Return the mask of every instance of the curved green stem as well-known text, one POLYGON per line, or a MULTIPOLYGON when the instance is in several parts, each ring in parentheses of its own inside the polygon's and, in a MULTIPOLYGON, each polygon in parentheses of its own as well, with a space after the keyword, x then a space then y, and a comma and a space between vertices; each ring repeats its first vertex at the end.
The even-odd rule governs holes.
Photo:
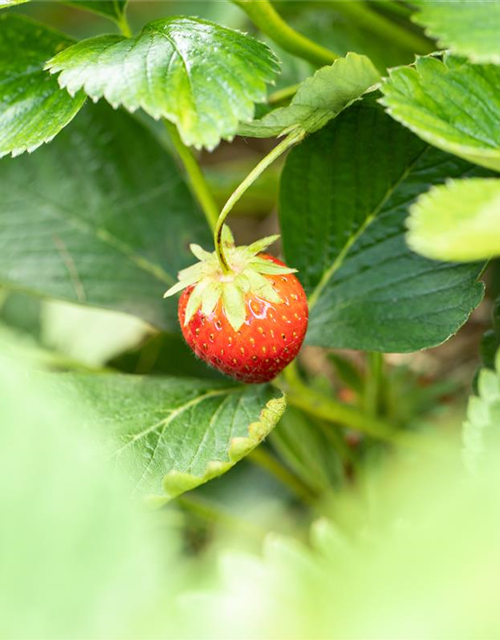
POLYGON ((402 26, 393 22, 384 16, 376 12, 365 2, 359 0, 347 2, 336 2, 333 7, 336 11, 345 15, 350 19, 369 31, 387 41, 397 44, 402 47, 415 53, 424 54, 429 53, 433 50, 432 43, 424 37, 416 33, 409 31, 402 26))
POLYGON ((275 91, 268 96, 268 105, 277 105, 281 103, 286 102, 292 98, 296 93, 300 86, 300 83, 275 91))
POLYGON ((219 210, 210 188, 204 175, 198 163, 191 150, 185 145, 180 137, 176 126, 171 122, 164 120, 165 125, 168 131, 173 144, 181 161, 186 171, 190 186, 201 206, 211 230, 214 230, 219 214, 219 210))
POLYGON ((333 52, 297 32, 284 21, 268 0, 233 0, 233 2, 243 9, 261 32, 267 35, 287 52, 304 59, 315 65, 320 66, 332 64, 339 56, 333 52))
POLYGON ((225 221, 234 206, 247 190, 268 167, 284 153, 305 138, 306 132, 302 129, 297 129, 292 132, 266 156, 261 160, 241 183, 227 201, 218 218, 214 233, 214 241, 215 247, 223 272, 227 274, 232 272, 225 256, 222 240, 222 232, 225 221))

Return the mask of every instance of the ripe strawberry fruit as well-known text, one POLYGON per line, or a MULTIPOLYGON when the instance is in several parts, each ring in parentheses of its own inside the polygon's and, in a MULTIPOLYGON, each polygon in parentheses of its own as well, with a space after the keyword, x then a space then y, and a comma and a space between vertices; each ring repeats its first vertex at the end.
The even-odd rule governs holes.
POLYGON ((230 232, 225 231, 225 254, 231 270, 229 274, 222 272, 216 254, 209 254, 196 245, 190 247, 201 262, 179 273, 180 282, 165 294, 170 295, 183 289, 178 308, 179 321, 186 341, 197 356, 223 373, 246 383, 262 383, 271 380, 297 356, 306 334, 308 319, 307 299, 303 288, 291 269, 275 258, 262 253, 263 249, 276 240, 277 236, 263 239, 249 246, 235 247, 230 232))

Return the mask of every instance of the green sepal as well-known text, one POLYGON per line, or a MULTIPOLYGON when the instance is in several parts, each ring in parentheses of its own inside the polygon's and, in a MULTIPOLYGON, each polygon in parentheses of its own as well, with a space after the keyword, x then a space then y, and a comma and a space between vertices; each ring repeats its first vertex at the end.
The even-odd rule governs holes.
POLYGON ((222 296, 225 314, 230 324, 235 331, 238 331, 244 323, 246 318, 246 309, 244 293, 238 285, 234 282, 230 283, 224 283, 223 287, 222 296))
POLYGON ((192 252, 200 261, 180 271, 178 275, 179 281, 165 293, 165 297, 171 296, 189 287, 195 286, 187 303, 184 324, 188 324, 199 309, 205 317, 212 314, 222 299, 222 308, 233 330, 238 331, 245 321, 247 312, 246 295, 255 296, 272 303, 279 304, 283 301, 273 287, 267 276, 296 273, 296 269, 277 264, 259 255, 280 236, 275 235, 263 238, 247 246, 236 247, 231 230, 225 224, 221 237, 225 255, 231 270, 229 274, 222 269, 216 252, 210 253, 195 243, 189 246, 192 252))

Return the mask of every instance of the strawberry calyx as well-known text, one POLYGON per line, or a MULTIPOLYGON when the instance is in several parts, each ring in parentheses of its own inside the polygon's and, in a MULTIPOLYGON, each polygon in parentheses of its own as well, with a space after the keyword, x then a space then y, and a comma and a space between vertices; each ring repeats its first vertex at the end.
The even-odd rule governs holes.
POLYGON ((249 245, 235 246, 234 239, 229 228, 226 224, 221 235, 229 271, 223 269, 216 252, 209 252, 195 244, 190 244, 190 249, 199 262, 179 272, 178 282, 165 293, 163 297, 169 297, 189 287, 194 287, 186 307, 184 325, 188 324, 199 309, 208 317, 221 301, 222 308, 232 328, 237 332, 246 320, 247 309, 245 302, 246 296, 255 296, 272 303, 281 303, 282 300, 265 275, 294 274, 296 269, 286 267, 260 256, 264 250, 278 239, 279 234, 263 238, 249 245))

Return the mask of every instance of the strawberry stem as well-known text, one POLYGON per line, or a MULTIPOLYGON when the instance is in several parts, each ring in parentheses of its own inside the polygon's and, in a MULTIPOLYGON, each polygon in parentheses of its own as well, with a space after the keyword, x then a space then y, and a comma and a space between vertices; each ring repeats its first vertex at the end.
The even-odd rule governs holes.
POLYGON ((214 233, 214 239, 215 249, 222 269, 225 274, 231 274, 232 270, 226 259, 222 239, 222 235, 223 227, 227 217, 235 205, 248 189, 269 166, 289 149, 303 140, 306 134, 305 130, 299 128, 290 132, 286 138, 261 160, 235 190, 226 203, 221 212, 217 221, 214 233))

